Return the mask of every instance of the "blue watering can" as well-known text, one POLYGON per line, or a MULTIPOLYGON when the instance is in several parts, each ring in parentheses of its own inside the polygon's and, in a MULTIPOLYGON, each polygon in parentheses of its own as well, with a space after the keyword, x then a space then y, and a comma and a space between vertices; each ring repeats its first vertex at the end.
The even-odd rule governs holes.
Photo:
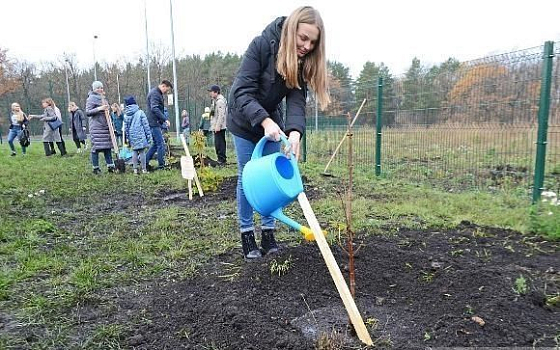
MULTIPOLYGON (((302 233, 305 239, 310 241, 315 239, 310 228, 303 226, 286 216, 282 211, 283 207, 294 201, 303 190, 303 185, 296 158, 294 153, 289 159, 284 153, 278 152, 264 156, 262 155, 264 147, 267 142, 272 142, 265 136, 256 145, 250 160, 246 163, 242 175, 242 187, 249 204, 260 214, 264 216, 271 216, 277 219, 302 233)), ((287 148, 291 146, 289 142, 282 134, 281 140, 287 148)))

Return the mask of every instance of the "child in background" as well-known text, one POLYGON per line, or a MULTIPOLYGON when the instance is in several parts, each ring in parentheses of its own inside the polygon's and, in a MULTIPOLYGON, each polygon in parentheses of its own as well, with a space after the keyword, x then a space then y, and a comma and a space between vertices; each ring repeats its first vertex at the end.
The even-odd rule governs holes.
POLYGON ((129 96, 125 98, 125 115, 124 119, 126 140, 128 140, 130 149, 132 150, 132 156, 133 170, 135 174, 138 174, 138 165, 139 157, 142 167, 142 173, 147 173, 146 154, 145 150, 153 142, 151 130, 145 113, 139 107, 133 96, 129 96))

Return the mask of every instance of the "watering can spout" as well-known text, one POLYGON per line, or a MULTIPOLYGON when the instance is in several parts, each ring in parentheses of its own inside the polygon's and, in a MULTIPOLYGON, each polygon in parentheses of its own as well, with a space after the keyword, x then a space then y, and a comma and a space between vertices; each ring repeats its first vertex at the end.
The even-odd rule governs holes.
MULTIPOLYGON (((314 241, 315 239, 314 234, 310 228, 302 225, 292 219, 288 217, 283 213, 281 209, 278 209, 270 215, 289 226, 298 231, 302 234, 305 240, 310 241, 314 241)), ((326 231, 323 230, 323 235, 326 236, 326 231)))

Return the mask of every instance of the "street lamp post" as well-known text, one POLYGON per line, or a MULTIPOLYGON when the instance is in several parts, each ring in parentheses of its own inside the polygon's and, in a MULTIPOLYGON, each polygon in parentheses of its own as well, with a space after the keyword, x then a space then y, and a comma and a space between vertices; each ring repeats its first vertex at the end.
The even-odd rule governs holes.
POLYGON ((150 88, 150 60, 149 47, 148 42, 149 44, 148 35, 147 14, 146 6, 147 8, 146 1, 148 0, 145 0, 144 3, 145 26, 145 35, 146 43, 145 41, 146 47, 146 57, 147 77, 147 94, 149 94, 150 88))
POLYGON ((95 42, 98 37, 97 35, 94 35, 93 39, 93 50, 94 68, 94 80, 97 81, 97 65, 95 51, 95 42))
POLYGON ((179 134, 180 134, 179 130, 180 126, 179 121, 179 116, 178 93, 178 89, 176 67, 175 49, 174 34, 173 15, 172 0, 170 0, 170 14, 171 30, 172 52, 172 56, 173 62, 172 66, 173 70, 174 101, 175 119, 176 123, 175 127, 177 134, 177 140, 179 140, 179 134))
POLYGON ((71 100, 70 96, 69 81, 67 66, 69 63, 68 59, 65 59, 64 67, 66 83, 67 102, 69 106, 69 104, 71 100))

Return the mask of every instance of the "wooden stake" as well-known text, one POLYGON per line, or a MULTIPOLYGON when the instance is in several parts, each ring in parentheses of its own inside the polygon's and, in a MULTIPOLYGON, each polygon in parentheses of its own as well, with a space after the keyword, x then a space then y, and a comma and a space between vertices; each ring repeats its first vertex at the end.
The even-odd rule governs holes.
MULTIPOLYGON (((340 148, 344 142, 348 135, 348 130, 347 128, 347 132, 341 140, 333 153, 324 170, 323 173, 326 173, 328 168, 335 157, 340 148)), ((350 125, 351 128, 357 119, 363 107, 366 102, 366 99, 364 99, 360 107, 350 125)))
POLYGON ((373 345, 373 342, 369 334, 353 298, 329 246, 307 198, 304 192, 298 194, 298 200, 308 223, 314 234, 315 238, 332 278, 341 297, 350 319, 360 340, 367 345, 373 345))
MULTIPOLYGON (((196 169, 194 171, 194 177, 195 183, 197 187, 200 197, 204 196, 203 190, 197 174, 196 169)), ((185 137, 182 133, 180 136, 183 146, 185 152, 187 157, 191 157, 188 147, 186 143, 185 137)))

